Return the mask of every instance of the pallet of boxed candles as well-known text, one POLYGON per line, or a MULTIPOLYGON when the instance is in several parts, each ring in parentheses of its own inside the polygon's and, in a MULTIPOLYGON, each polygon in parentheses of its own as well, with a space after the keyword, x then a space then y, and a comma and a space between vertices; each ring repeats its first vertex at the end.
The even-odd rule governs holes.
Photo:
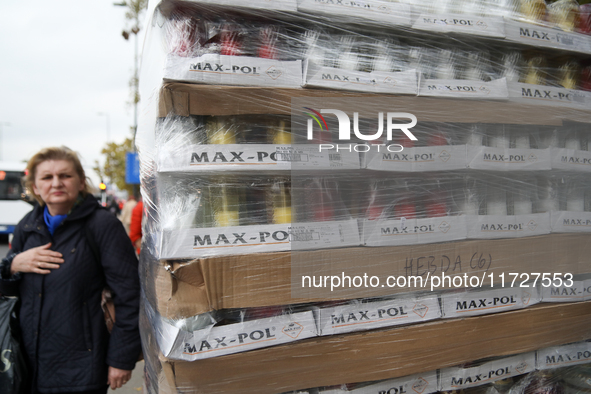
POLYGON ((156 139, 159 149, 157 162, 159 173, 187 172, 198 173, 214 171, 289 171, 296 167, 303 170, 354 170, 360 168, 359 153, 352 151, 339 152, 319 151, 316 144, 332 142, 330 133, 321 133, 310 143, 306 140, 299 141, 291 131, 291 119, 287 116, 251 114, 253 115, 218 116, 192 116, 188 117, 170 116, 159 120, 156 139))
POLYGON ((490 172, 479 173, 435 175, 418 177, 394 176, 376 178, 367 193, 368 199, 366 214, 361 222, 364 244, 368 246, 378 246, 428 243, 466 239, 487 239, 525 237, 552 233, 589 232, 590 217, 588 217, 590 196, 589 177, 574 174, 537 175, 533 173, 513 173, 509 176, 490 172))
POLYGON ((311 177, 298 183, 298 196, 294 202, 291 180, 288 175, 278 176, 251 175, 236 176, 228 175, 191 177, 162 175, 158 179, 160 194, 161 211, 164 216, 161 222, 162 230, 162 248, 158 256, 163 259, 200 257, 311 249, 338 248, 360 245, 357 219, 351 216, 339 197, 339 186, 336 180, 326 177, 311 177))
POLYGON ((524 173, 475 172, 412 175, 373 173, 341 176, 285 175, 203 175, 186 177, 182 174, 162 174, 158 177, 161 218, 160 227, 162 242, 158 255, 161 259, 189 258, 285 251, 296 251, 351 247, 363 245, 373 247, 425 244, 468 239, 495 239, 528 237, 554 233, 591 232, 591 177, 575 173, 538 174, 524 173))
POLYGON ((170 360, 193 361, 218 357, 229 354, 240 353, 273 346, 277 346, 319 336, 326 336, 388 327, 405 326, 438 319, 442 317, 438 296, 430 293, 421 295, 286 305, 236 309, 214 310, 201 314, 175 319, 163 317, 149 307, 150 319, 156 327, 156 339, 161 353, 170 360))
MULTIPOLYGON (((166 80, 202 83, 296 88, 302 86, 382 93, 415 94, 426 96, 489 99, 508 99, 525 103, 585 108, 591 101, 589 92, 590 65, 582 55, 528 48, 498 40, 484 43, 482 39, 443 37, 434 38, 430 35, 399 27, 393 29, 385 25, 378 35, 375 28, 352 23, 350 18, 315 19, 313 14, 270 14, 254 10, 235 9, 231 12, 204 4, 178 4, 160 9, 165 20, 159 33, 165 43, 166 63, 164 76, 166 80)), ((553 3, 550 20, 560 20, 556 13, 567 12, 574 0, 553 3)), ((418 17, 433 26, 446 26, 447 18, 418 17)), ((579 34, 584 41, 586 54, 591 53, 591 37, 579 34)), ((558 33, 559 40, 567 42, 566 33, 558 33)), ((445 4, 437 4, 443 8, 432 11, 445 14, 445 4)), ((561 18, 578 20, 578 14, 561 18)), ((518 31, 533 34, 526 28, 520 27, 518 31)), ((317 1, 316 7, 330 6, 317 1)), ((473 24, 489 27, 484 21, 473 24)), ((503 4, 506 10, 516 5, 503 4)), ((406 5, 388 3, 390 7, 406 5)))
MULTIPOLYGON (((327 130, 339 129, 332 119, 311 140, 305 140, 311 120, 274 115, 232 115, 228 116, 168 116, 159 120, 156 131, 158 181, 161 205, 165 212, 161 258, 186 258, 279 251, 306 250, 355 246, 393 246, 470 239, 487 239, 532 236, 558 232, 583 232, 591 230, 591 195, 586 164, 588 131, 585 123, 566 123, 561 127, 524 125, 423 122, 414 129, 416 143, 401 133, 383 144, 383 151, 357 152, 353 150, 338 151, 338 136, 327 130), (331 146, 320 152, 318 146, 331 146)), ((359 127, 370 128, 374 121, 362 119, 359 127)))
POLYGON ((332 21, 356 22, 360 24, 373 24, 384 27, 410 28, 431 33, 450 33, 498 38, 533 46, 542 46, 586 53, 590 51, 589 41, 585 36, 591 32, 590 7, 573 0, 548 1, 542 0, 507 0, 490 2, 485 0, 469 1, 448 0, 440 1, 430 0, 421 2, 414 0, 393 1, 389 0, 366 0, 362 2, 327 0, 280 0, 272 2, 261 0, 257 0, 246 3, 236 0, 193 0, 193 2, 206 6, 223 6, 253 11, 265 10, 274 12, 285 11, 310 18, 319 16, 332 21))
MULTIPOLYGON (((342 336, 340 341, 333 340, 331 344, 313 338, 293 343, 290 347, 273 346, 227 356, 207 358, 191 362, 176 360, 160 356, 162 368, 160 387, 166 390, 171 383, 180 391, 205 391, 213 393, 234 392, 282 393, 289 392, 338 394, 352 391, 356 393, 408 392, 427 393, 482 389, 507 393, 511 387, 514 393, 520 393, 534 378, 554 376, 563 391, 565 383, 571 383, 575 393, 586 387, 585 382, 588 378, 585 371, 591 360, 590 345, 588 341, 568 342, 560 345, 538 348, 527 339, 520 343, 508 344, 502 333, 490 335, 489 344, 481 342, 484 348, 496 347, 504 350, 502 355, 492 356, 490 349, 469 349, 459 356, 429 352, 429 346, 415 346, 416 355, 408 354, 405 359, 418 363, 397 368, 395 363, 382 362, 384 368, 377 370, 371 367, 372 359, 363 360, 368 364, 346 365, 347 374, 333 368, 339 363, 326 358, 323 363, 313 359, 301 362, 293 361, 293 369, 287 368, 275 357, 283 353, 286 358, 306 357, 305 350, 319 357, 323 355, 320 351, 335 351, 336 347, 360 352, 365 344, 368 357, 375 356, 375 348, 368 346, 367 336, 383 340, 382 346, 393 350, 391 341, 396 339, 395 332, 404 332, 399 329, 365 333, 365 338, 355 334, 342 336), (296 389, 317 381, 328 382, 320 387, 304 389, 296 389), (583 375, 576 381, 567 378, 574 371, 583 375), (294 377, 293 370, 300 370, 306 376, 294 377), (277 365, 274 371, 267 369, 273 365, 277 365), (359 340, 359 345, 353 344, 355 339, 359 340)), ((449 335, 453 332, 433 324, 427 325, 411 326, 407 328, 425 334, 427 329, 437 328, 449 335)), ((465 326, 469 330, 480 318, 470 318, 469 320, 457 319, 453 322, 465 326)), ((225 335, 214 340, 218 350, 224 351, 224 343, 234 338, 225 335)), ((461 338, 450 338, 450 345, 461 344, 461 338)), ((399 352, 394 350, 392 354, 383 356, 388 360, 399 352)), ((556 343, 555 339, 548 337, 547 343, 556 343)), ((196 335, 195 339, 203 338, 206 333, 196 335)), ((489 319, 502 315, 492 315, 485 318, 489 319)), ((250 337, 245 331, 241 337, 250 337)), ((532 322, 541 322, 536 318, 532 322)))
MULTIPOLYGON (((163 173, 221 171, 284 170, 355 170, 361 168, 383 171, 402 172, 421 172, 458 170, 466 168, 497 171, 534 171, 555 169, 578 172, 591 171, 591 156, 588 145, 591 134, 591 126, 585 123, 565 122, 560 126, 507 124, 422 122, 412 129, 417 141, 410 140, 403 134, 394 136, 392 140, 380 139, 380 149, 370 149, 360 145, 358 150, 338 148, 338 137, 325 129, 314 135, 312 139, 306 139, 301 130, 305 122, 285 116, 252 114, 228 116, 169 116, 158 121, 157 138, 159 149, 157 161, 158 171, 163 173), (298 127, 299 131, 292 132, 292 126, 298 127)), ((369 130, 376 125, 374 120, 359 119, 359 130, 369 130)), ((323 119, 331 129, 339 127, 331 119, 323 119)))
MULTIPOLYGON (((141 325, 146 355, 146 387, 149 393, 241 393, 274 394, 286 392, 427 393, 458 390, 492 389, 494 383, 508 378, 524 383, 511 394, 546 386, 544 370, 588 361, 591 334, 590 279, 591 184, 589 142, 591 119, 587 37, 571 25, 573 2, 558 0, 544 8, 544 19, 532 24, 531 9, 541 9, 541 1, 448 1, 419 4, 412 1, 254 1, 248 3, 166 0, 151 4, 141 80, 142 108, 137 137, 145 211, 140 271, 144 298, 141 325), (552 45, 514 37, 514 24, 526 35, 545 35, 552 45), (532 383, 518 376, 532 373, 532 383)), ((498 382, 496 390, 504 394, 510 389, 498 382)))
MULTIPOLYGON (((427 292, 401 296, 274 306, 251 308, 215 310, 187 317, 168 318, 160 315, 148 305, 149 319, 153 322, 160 351, 165 358, 172 360, 195 361, 275 346, 320 336, 328 336, 387 328, 402 327, 442 319, 464 318, 498 313, 526 308, 541 302, 538 284, 529 282, 528 287, 502 288, 467 291, 463 290, 441 291, 436 294, 427 292)), ((544 350, 545 354, 551 354, 556 351, 587 354, 572 361, 589 360, 589 342, 573 346, 565 346, 544 350)))
POLYGON ((550 349, 542 349, 535 352, 488 360, 479 360, 459 366, 381 381, 342 384, 329 387, 313 388, 306 391, 311 394, 342 394, 348 393, 359 394, 399 394, 413 392, 424 394, 438 393, 495 394, 572 393, 587 393, 590 388, 591 366, 589 356, 589 342, 583 342, 550 349))

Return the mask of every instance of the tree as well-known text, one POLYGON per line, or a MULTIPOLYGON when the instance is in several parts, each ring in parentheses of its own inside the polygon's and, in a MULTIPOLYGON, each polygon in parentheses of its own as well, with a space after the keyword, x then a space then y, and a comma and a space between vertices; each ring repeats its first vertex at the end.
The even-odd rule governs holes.
POLYGON ((139 81, 139 77, 137 73, 137 64, 138 60, 137 45, 137 36, 140 30, 140 18, 143 12, 148 7, 148 0, 128 0, 120 3, 115 3, 118 5, 127 7, 127 10, 125 14, 126 19, 132 23, 132 26, 128 29, 122 31, 122 35, 125 40, 128 40, 131 34, 135 34, 135 65, 134 74, 130 80, 129 84, 132 97, 131 104, 136 106, 140 99, 138 91, 139 81))
POLYGON ((138 34, 140 30, 140 19, 143 12, 147 7, 149 0, 126 0, 119 3, 113 3, 117 6, 122 6, 127 8, 125 15, 126 19, 131 22, 132 26, 128 30, 123 30, 122 35, 125 40, 129 40, 130 34, 135 34, 134 73, 130 80, 129 84, 131 92, 131 103, 134 107, 134 124, 131 128, 133 139, 127 138, 121 145, 111 141, 102 149, 101 154, 105 155, 105 165, 101 168, 97 160, 95 162, 94 171, 98 174, 100 178, 114 185, 120 190, 125 190, 131 195, 138 194, 137 186, 125 184, 125 163, 126 153, 134 151, 135 134, 137 131, 137 106, 140 99, 138 91, 139 84, 138 67, 138 34))
POLYGON ((93 169, 103 180, 115 186, 121 191, 126 190, 131 196, 134 192, 133 185, 130 185, 125 182, 125 167, 126 153, 132 151, 132 140, 128 137, 121 145, 114 142, 108 143, 105 148, 102 149, 101 154, 105 155, 106 159, 102 169, 96 160, 93 169))

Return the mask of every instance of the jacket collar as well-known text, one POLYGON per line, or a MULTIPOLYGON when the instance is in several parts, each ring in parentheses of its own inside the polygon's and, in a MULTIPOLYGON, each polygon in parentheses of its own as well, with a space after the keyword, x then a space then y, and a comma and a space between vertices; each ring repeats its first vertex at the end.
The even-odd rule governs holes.
POLYGON ((80 203, 76 205, 68 215, 64 221, 70 221, 82 219, 87 217, 92 214, 95 210, 101 208, 97 200, 91 194, 87 194, 80 203))
MULTIPOLYGON (((82 202, 73 208, 70 214, 64 220, 64 222, 83 219, 92 214, 95 210, 100 208, 98 201, 90 193, 87 196, 83 198, 82 202)), ((24 229, 32 230, 39 227, 41 225, 45 226, 43 217, 44 207, 36 204, 29 219, 25 224, 24 229)))

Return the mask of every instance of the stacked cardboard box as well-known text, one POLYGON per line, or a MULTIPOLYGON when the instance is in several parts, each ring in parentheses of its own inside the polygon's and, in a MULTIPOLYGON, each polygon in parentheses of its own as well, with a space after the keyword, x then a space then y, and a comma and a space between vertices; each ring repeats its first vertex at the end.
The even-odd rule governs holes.
POLYGON ((530 352, 591 338, 591 309, 586 292, 589 253, 591 198, 587 165, 587 137, 591 116, 583 98, 568 107, 508 101, 507 79, 514 73, 534 73, 509 60, 515 55, 496 32, 491 42, 468 35, 441 43, 420 21, 435 10, 381 1, 366 1, 360 12, 331 7, 330 2, 255 1, 247 3, 165 1, 153 4, 141 78, 144 106, 138 138, 142 172, 142 190, 148 210, 141 262, 146 305, 142 322, 147 358, 147 385, 153 392, 278 393, 308 388, 397 378, 436 371, 479 359, 530 352), (376 112, 410 114, 418 119, 416 146, 398 136, 369 143, 358 135, 349 141, 339 140, 341 126, 321 108, 337 108, 352 119, 357 112, 364 130, 375 127, 376 112), (370 277, 370 286, 340 286, 347 278, 370 277), (579 301, 572 304, 534 305, 542 301, 579 301), (494 53, 484 56, 480 47, 491 44, 494 53), (415 279, 413 287, 395 281, 415 279), (444 86, 469 86, 460 92, 444 86))

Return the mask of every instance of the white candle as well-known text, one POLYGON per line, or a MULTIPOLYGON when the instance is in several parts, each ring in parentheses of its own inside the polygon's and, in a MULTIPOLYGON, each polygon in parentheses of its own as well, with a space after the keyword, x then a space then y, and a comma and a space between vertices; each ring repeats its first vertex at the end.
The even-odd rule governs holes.
POLYGON ((501 130, 496 132, 491 136, 489 145, 492 147, 505 149, 510 147, 510 141, 504 130, 501 130))
POLYGON ((569 188, 567 195, 567 211, 579 212, 583 212, 585 207, 584 200, 584 194, 583 190, 579 189, 569 188))
POLYGON ((530 195, 519 194, 514 195, 513 207, 514 215, 527 215, 532 213, 532 201, 530 195))
POLYGON ((523 129, 521 132, 517 131, 514 133, 518 134, 514 136, 514 140, 515 148, 520 149, 530 149, 530 139, 528 134, 524 133, 523 129))
POLYGON ((506 191, 502 190, 491 190, 487 196, 487 215, 502 215, 506 216, 507 212, 506 191))
POLYGON ((572 133, 566 137, 565 144, 565 148, 569 149, 580 150, 581 150, 581 143, 579 138, 577 138, 576 134, 572 133))

